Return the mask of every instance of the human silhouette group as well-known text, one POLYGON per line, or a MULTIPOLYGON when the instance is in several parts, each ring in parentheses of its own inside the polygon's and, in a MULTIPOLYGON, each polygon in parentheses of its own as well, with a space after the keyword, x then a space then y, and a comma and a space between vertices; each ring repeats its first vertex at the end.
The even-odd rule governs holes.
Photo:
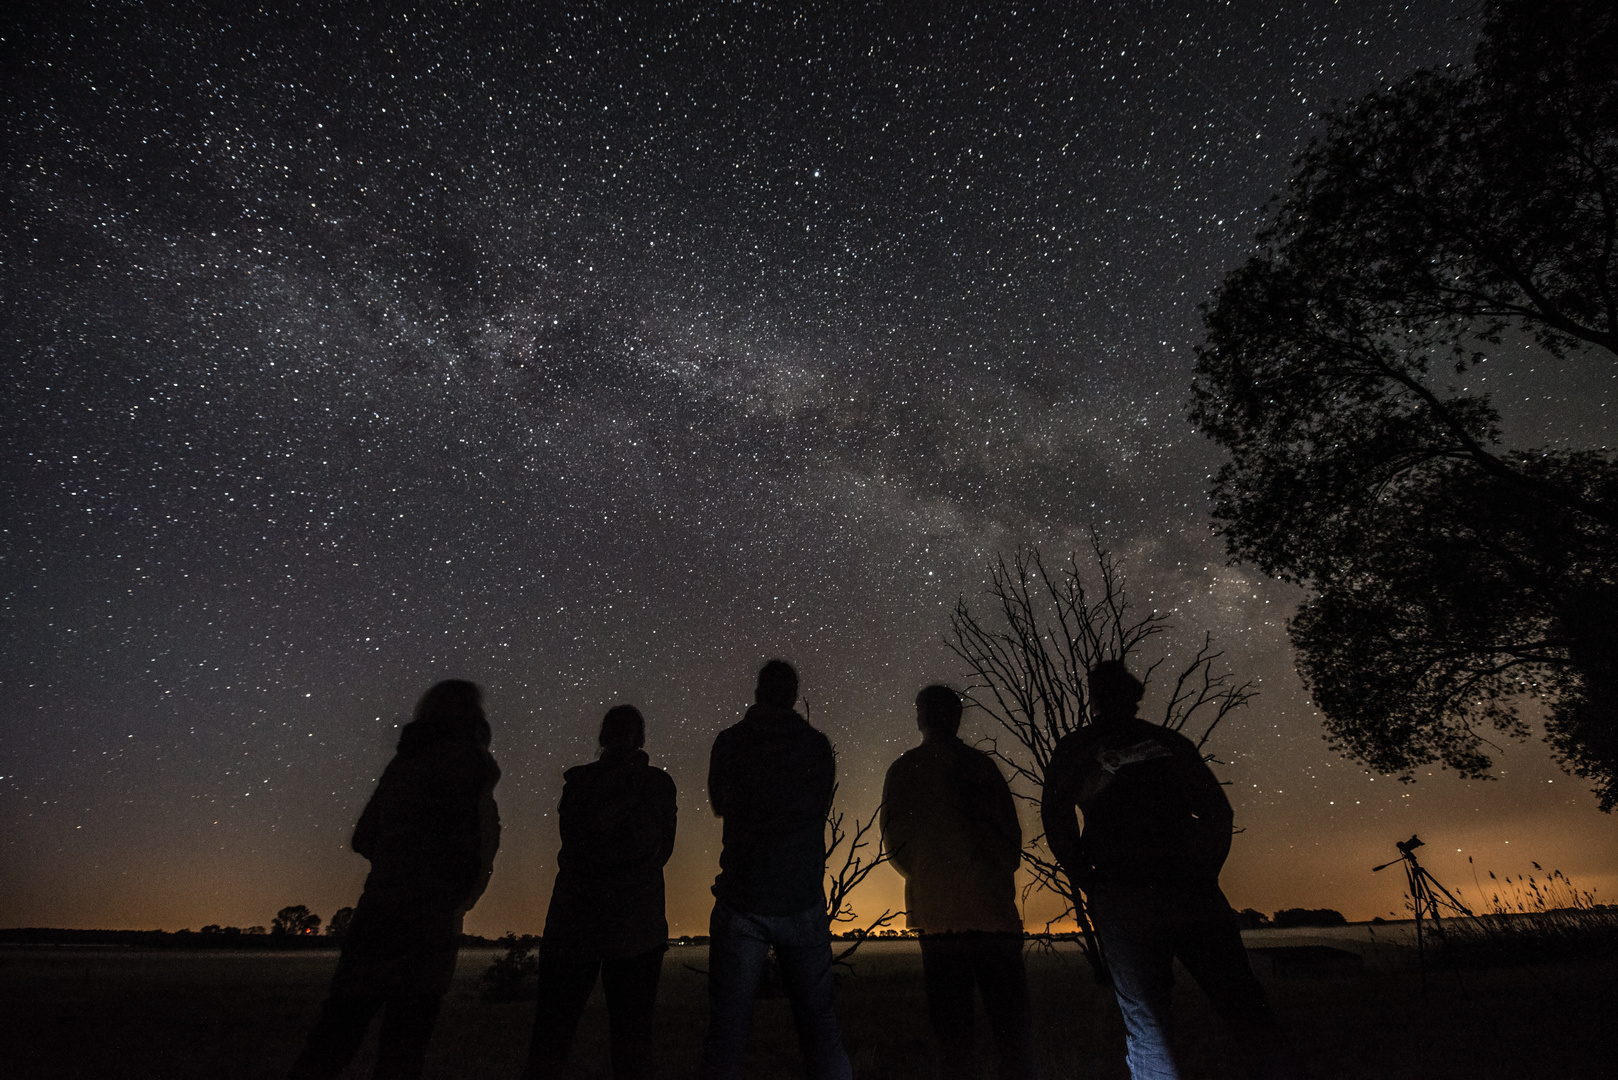
MULTIPOLYGON (((1173 961, 1178 959, 1212 999, 1264 1077, 1303 1075, 1241 947, 1237 921, 1217 882, 1231 842, 1232 810, 1217 780, 1189 739, 1136 717, 1143 686, 1113 659, 1088 672, 1092 722, 1060 739, 1049 763, 1041 810, 1046 836, 1066 876, 1085 896, 1126 1025, 1128 1067, 1135 1080, 1181 1077, 1171 1040, 1173 961)), ((463 920, 489 882, 500 835, 490 728, 476 684, 450 679, 423 695, 353 833, 352 848, 372 863, 327 998, 291 1073, 296 1080, 337 1077, 381 1013, 375 1078, 419 1078, 441 1001, 454 971, 463 920)), ((759 670, 754 704, 713 742, 708 777, 709 802, 724 828, 710 924, 709 1018, 699 1075, 704 1080, 740 1078, 758 987, 773 952, 809 1080, 851 1080, 852 1069, 835 1014, 830 925, 824 893, 826 823, 837 767, 830 740, 796 711, 799 678, 790 663, 772 659, 759 670)), ((1040 1071, 1014 878, 1022 856, 1022 832, 1009 786, 992 758, 958 738, 963 701, 953 688, 932 684, 915 698, 921 743, 898 758, 887 772, 881 811, 883 841, 904 881, 907 926, 918 932, 929 1018, 948 1080, 975 1076, 974 989, 985 1005, 1001 1080, 1038 1080, 1040 1071)), ((538 958, 539 995, 524 1073, 526 1080, 560 1078, 589 995, 599 979, 607 1004, 614 1080, 646 1080, 656 1075, 655 1007, 667 938, 663 869, 676 844, 676 785, 645 753, 646 720, 632 705, 618 705, 600 721, 598 760, 567 769, 558 814, 562 845, 538 958)))

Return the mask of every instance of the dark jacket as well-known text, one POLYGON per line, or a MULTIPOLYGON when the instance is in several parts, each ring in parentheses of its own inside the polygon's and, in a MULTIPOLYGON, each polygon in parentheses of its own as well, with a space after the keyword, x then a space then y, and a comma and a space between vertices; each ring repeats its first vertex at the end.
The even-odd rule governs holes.
POLYGON ((882 837, 895 867, 905 879, 905 904, 908 926, 929 933, 978 931, 1021 934, 1022 926, 1015 899, 1015 873, 1021 860, 1021 831, 1009 785, 990 756, 952 737, 931 739, 903 755, 887 770, 881 816, 882 837))
POLYGON ((473 906, 488 884, 499 843, 500 825, 493 791, 501 773, 488 750, 488 724, 461 728, 415 721, 403 728, 397 752, 381 777, 354 830, 351 846, 372 864, 344 944, 333 989, 353 993, 443 993, 453 973, 463 914, 473 906))
POLYGON ((1048 842, 1070 879, 1083 888, 1108 882, 1177 885, 1215 883, 1230 848, 1233 816, 1227 797, 1193 743, 1178 733, 1138 718, 1114 724, 1088 726, 1064 736, 1056 746, 1047 772, 1041 811, 1048 842), (1075 817, 1075 806, 1085 815, 1082 832, 1075 817))
POLYGON ((677 808, 675 784, 664 770, 650 766, 643 750, 606 752, 599 761, 567 769, 559 811, 561 841, 557 873, 544 930, 544 948, 580 958, 615 959, 637 955, 665 945, 667 938, 663 869, 674 847, 677 808))
POLYGON ((825 824, 835 778, 835 762, 829 739, 792 710, 759 704, 751 707, 739 723, 721 732, 713 744, 707 788, 714 813, 724 819, 720 872, 713 886, 714 895, 738 911, 761 915, 794 915, 824 904, 825 824))
POLYGON ((501 774, 480 732, 412 722, 402 730, 397 753, 384 772, 353 833, 350 846, 372 863, 364 895, 452 911, 469 911, 488 884, 499 843, 500 825, 493 790, 501 774))

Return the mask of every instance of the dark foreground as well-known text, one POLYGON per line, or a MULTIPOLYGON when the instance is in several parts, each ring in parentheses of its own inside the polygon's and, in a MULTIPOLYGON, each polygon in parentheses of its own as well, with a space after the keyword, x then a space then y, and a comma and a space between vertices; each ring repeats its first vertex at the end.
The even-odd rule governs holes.
MULTIPOLYGON (((283 1076, 322 997, 336 953, 208 953, 68 948, 0 948, 0 1063, 9 1078, 273 1078, 283 1076)), ((1424 1004, 1411 954, 1388 945, 1365 947, 1366 971, 1351 976, 1264 978, 1279 1011, 1316 1078, 1593 1078, 1618 1076, 1618 971, 1608 963, 1583 962, 1464 971, 1461 984, 1447 970, 1429 974, 1429 1001, 1424 1004)), ((866 1080, 933 1077, 936 1066, 927 1030, 916 947, 911 941, 869 944, 857 958, 857 974, 840 983, 839 1009, 857 1077, 866 1080)), ((1091 981, 1080 957, 1067 945, 1055 953, 1031 951, 1030 968, 1047 1080, 1128 1077, 1122 1062, 1123 1032, 1115 1006, 1091 981)), ((429 1058, 428 1077, 516 1077, 534 1007, 528 1003, 487 1005, 477 999, 477 976, 495 955, 491 950, 466 950, 429 1058)), ((706 1014, 704 977, 684 966, 705 967, 705 948, 673 948, 666 959, 660 1007, 664 1076, 678 1080, 694 1075, 706 1014)), ((1181 979, 1182 1039, 1200 1077, 1240 1077, 1235 1055, 1205 999, 1181 979)), ((764 1078, 801 1076, 785 1001, 760 1001, 748 1076, 764 1078)), ((572 1075, 605 1078, 605 1022, 598 991, 579 1035, 572 1075)), ((1249 944, 1306 944, 1315 939, 1291 937, 1249 944)), ((348 1075, 367 1076, 369 1050, 348 1075)))

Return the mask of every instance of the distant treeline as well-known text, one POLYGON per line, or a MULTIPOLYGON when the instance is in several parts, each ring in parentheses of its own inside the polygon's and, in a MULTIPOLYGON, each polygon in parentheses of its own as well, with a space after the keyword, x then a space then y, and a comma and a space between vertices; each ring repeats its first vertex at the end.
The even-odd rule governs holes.
MULTIPOLYGON (((0 945, 114 946, 169 949, 302 951, 338 948, 342 940, 340 935, 270 933, 262 927, 245 928, 209 926, 199 931, 125 930, 92 930, 49 928, 22 928, 0 929, 0 945)), ((1238 914, 1244 929, 1347 925, 1345 917, 1332 909, 1288 909, 1276 912, 1273 918, 1249 908, 1238 914)), ((509 935, 497 940, 473 934, 462 934, 461 947, 509 947, 514 940, 533 947, 541 941, 538 935, 509 935)), ((707 935, 684 935, 670 939, 670 946, 706 945, 707 935)), ((1077 933, 1031 934, 1026 936, 1076 941, 1077 933)), ((910 931, 870 937, 906 938, 915 936, 910 931)), ((849 940, 862 935, 855 933, 837 936, 849 940)))
MULTIPOLYGON (((157 930, 89 930, 46 928, 0 929, 0 945, 114 946, 177 949, 328 950, 340 945, 342 933, 274 932, 260 926, 246 928, 209 925, 197 931, 187 929, 173 932, 157 930)), ((1237 915, 1244 929, 1347 926, 1347 919, 1335 909, 1282 909, 1270 917, 1253 909, 1244 909, 1237 915)), ((461 947, 485 947, 538 946, 540 936, 508 934, 498 940, 472 934, 462 934, 461 947)), ((707 944, 707 935, 684 935, 669 939, 674 946, 707 944)), ((914 937, 914 931, 887 931, 870 937, 895 938, 914 937)), ((1027 935, 1058 940, 1078 939, 1076 933, 1038 934, 1027 935)), ((847 941, 864 935, 857 931, 839 936, 847 941)))
MULTIPOLYGON (((319 950, 337 948, 341 939, 332 936, 272 934, 261 928, 242 929, 233 927, 193 931, 188 929, 174 932, 155 930, 90 930, 47 928, 22 928, 0 929, 0 945, 112 946, 175 949, 319 950)), ((471 934, 462 934, 462 947, 488 947, 497 944, 494 940, 471 934)))
POLYGON ((1344 915, 1333 909, 1310 909, 1296 908, 1279 910, 1271 917, 1249 907, 1238 912, 1238 917, 1243 929, 1311 927, 1323 927, 1346 926, 1348 922, 1344 915))

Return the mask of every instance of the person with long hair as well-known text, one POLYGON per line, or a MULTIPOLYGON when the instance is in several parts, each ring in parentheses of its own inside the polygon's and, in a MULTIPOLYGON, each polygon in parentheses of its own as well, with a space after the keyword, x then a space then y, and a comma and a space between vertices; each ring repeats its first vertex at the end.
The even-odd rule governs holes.
POLYGON ((562 845, 539 955, 539 995, 525 1076, 529 1080, 551 1080, 562 1075, 580 1017, 598 977, 603 986, 609 1018, 611 1068, 615 1080, 649 1080, 655 1073, 655 1006, 667 936, 663 868, 672 853, 676 828, 676 786, 665 771, 651 765, 644 749, 646 722, 634 706, 622 705, 609 709, 600 725, 598 761, 567 769, 558 814, 562 845))
POLYGON ((372 864, 347 932, 328 998, 291 1075, 297 1080, 327 1080, 340 1074, 353 1058, 373 1018, 381 1011, 382 1019, 374 1079, 411 1080, 420 1076, 442 999, 454 972, 464 916, 487 888, 499 842, 500 824, 493 791, 501 773, 489 750, 491 734, 478 685, 461 679, 434 684, 422 697, 354 831, 350 846, 372 864))

